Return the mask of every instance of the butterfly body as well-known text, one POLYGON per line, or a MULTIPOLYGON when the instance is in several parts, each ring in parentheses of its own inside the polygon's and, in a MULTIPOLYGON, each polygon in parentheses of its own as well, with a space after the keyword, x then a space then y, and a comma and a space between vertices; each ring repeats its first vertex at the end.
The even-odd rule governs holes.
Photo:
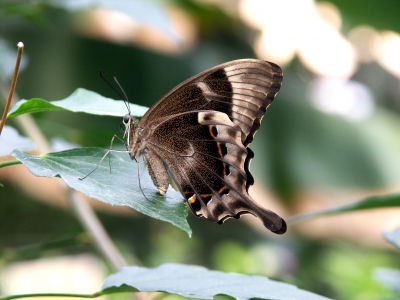
POLYGON ((259 217, 267 228, 273 232, 281 234, 286 231, 286 222, 273 212, 263 208, 249 196, 248 189, 255 182, 249 170, 250 161, 254 156, 253 151, 248 147, 260 125, 261 120, 265 113, 266 109, 273 100, 281 85, 282 79, 282 70, 275 64, 254 59, 245 59, 230 62, 220 65, 194 76, 173 89, 151 108, 146 113, 138 124, 128 117, 124 121, 126 128, 128 150, 132 159, 136 159, 143 154, 151 177, 160 194, 165 195, 169 185, 169 175, 186 200, 188 205, 196 216, 203 216, 214 222, 221 223, 228 218, 239 218, 241 214, 249 213, 259 217))

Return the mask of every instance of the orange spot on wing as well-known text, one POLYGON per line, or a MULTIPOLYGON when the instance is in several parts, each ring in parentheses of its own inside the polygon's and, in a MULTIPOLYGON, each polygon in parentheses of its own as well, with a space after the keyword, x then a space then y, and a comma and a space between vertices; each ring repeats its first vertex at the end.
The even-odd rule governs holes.
POLYGON ((214 126, 209 126, 208 129, 209 127, 209 132, 211 137, 215 139, 217 136, 214 132, 215 128, 214 126))
POLYGON ((221 158, 222 156, 223 158, 223 152, 221 146, 221 144, 219 143, 217 143, 218 152, 221 158))
POLYGON ((212 194, 201 194, 202 199, 204 199, 206 201, 211 199, 212 198, 212 194))
POLYGON ((196 196, 197 195, 194 195, 188 199, 188 202, 191 204, 195 203, 197 199, 196 196))
POLYGON ((224 176, 228 176, 230 173, 230 171, 228 165, 224 163, 223 166, 223 174, 224 176))
POLYGON ((229 190, 226 186, 222 186, 224 187, 220 188, 219 193, 220 195, 224 195, 229 194, 229 190))

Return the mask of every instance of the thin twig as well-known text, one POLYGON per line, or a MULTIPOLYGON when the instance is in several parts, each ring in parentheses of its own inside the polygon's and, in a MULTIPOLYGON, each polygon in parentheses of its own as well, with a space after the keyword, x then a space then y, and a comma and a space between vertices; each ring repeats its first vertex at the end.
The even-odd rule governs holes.
POLYGON ((118 269, 127 264, 126 263, 125 260, 114 245, 101 223, 85 199, 83 198, 81 194, 69 188, 69 193, 70 203, 72 206, 76 216, 85 229, 86 230, 91 233, 94 242, 97 247, 103 256, 103 257, 107 257, 110 262, 114 268, 118 269))
POLYGON ((17 81, 19 72, 20 64, 22 56, 24 45, 21 41, 17 44, 18 48, 18 52, 13 76, 10 89, 5 107, 3 114, 3 116, 0 122, 0 135, 1 133, 3 128, 6 121, 7 114, 11 105, 11 103, 16 86, 17 81))

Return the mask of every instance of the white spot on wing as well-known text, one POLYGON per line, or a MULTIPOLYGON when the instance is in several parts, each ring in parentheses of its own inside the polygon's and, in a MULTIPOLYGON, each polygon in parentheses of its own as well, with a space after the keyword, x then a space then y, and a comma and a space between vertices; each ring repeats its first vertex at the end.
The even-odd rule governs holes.
POLYGON ((229 118, 227 114, 221 112, 215 111, 202 111, 198 113, 198 120, 199 124, 206 125, 212 125, 217 124, 230 126, 234 127, 236 126, 229 118))
POLYGON ((212 91, 209 87, 208 85, 203 82, 199 82, 195 84, 202 90, 202 92, 206 97, 207 100, 210 101, 207 97, 208 96, 217 96, 217 94, 212 91))

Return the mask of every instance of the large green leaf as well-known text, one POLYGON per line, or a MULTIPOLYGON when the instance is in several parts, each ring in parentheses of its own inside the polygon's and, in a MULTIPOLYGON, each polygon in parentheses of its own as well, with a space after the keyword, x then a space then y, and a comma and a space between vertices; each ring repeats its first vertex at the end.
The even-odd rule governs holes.
MULTIPOLYGON (((30 113, 44 112, 66 110, 74 112, 80 112, 97 115, 119 116, 123 116, 128 113, 128 111, 124 101, 120 100, 119 101, 104 97, 94 92, 86 90, 82 88, 78 88, 74 93, 62 100, 53 101, 49 102, 39 98, 33 98, 29 100, 20 100, 9 111, 7 118, 12 118, 23 114, 30 113)), ((130 108, 132 116, 141 117, 147 111, 147 107, 131 104, 130 103, 130 108)))
POLYGON ((96 165, 107 151, 100 148, 80 148, 54 153, 44 154, 39 156, 35 156, 16 150, 11 154, 24 164, 30 172, 39 177, 61 177, 68 186, 87 195, 88 197, 95 198, 112 205, 128 206, 148 216, 171 223, 191 235, 191 230, 186 220, 187 214, 187 208, 182 197, 179 193, 169 190, 166 197, 160 196, 157 192, 147 173, 143 166, 141 169, 141 175, 140 179, 143 191, 148 199, 144 198, 138 184, 138 175, 137 164, 130 160, 124 160, 121 156, 110 153, 112 172, 111 174, 107 158, 105 159, 98 169, 85 179, 81 180, 78 178, 83 177, 93 170, 96 165))
POLYGON ((176 294, 189 298, 210 299, 217 295, 227 295, 242 300, 254 298, 265 299, 284 299, 299 300, 303 299, 312 300, 322 300, 327 298, 299 289, 295 286, 280 282, 274 281, 262 276, 253 276, 222 272, 209 270, 204 267, 167 263, 152 269, 142 267, 132 266, 122 268, 116 273, 109 276, 103 284, 101 294, 105 294, 117 292, 135 291, 154 292, 158 291, 176 294))
POLYGON ((369 209, 377 208, 394 207, 400 207, 400 194, 390 194, 383 196, 374 196, 366 198, 362 200, 342 205, 337 206, 330 208, 308 213, 302 214, 292 217, 287 220, 289 224, 294 224, 300 222, 302 222, 322 216, 340 213, 354 211, 369 209))

